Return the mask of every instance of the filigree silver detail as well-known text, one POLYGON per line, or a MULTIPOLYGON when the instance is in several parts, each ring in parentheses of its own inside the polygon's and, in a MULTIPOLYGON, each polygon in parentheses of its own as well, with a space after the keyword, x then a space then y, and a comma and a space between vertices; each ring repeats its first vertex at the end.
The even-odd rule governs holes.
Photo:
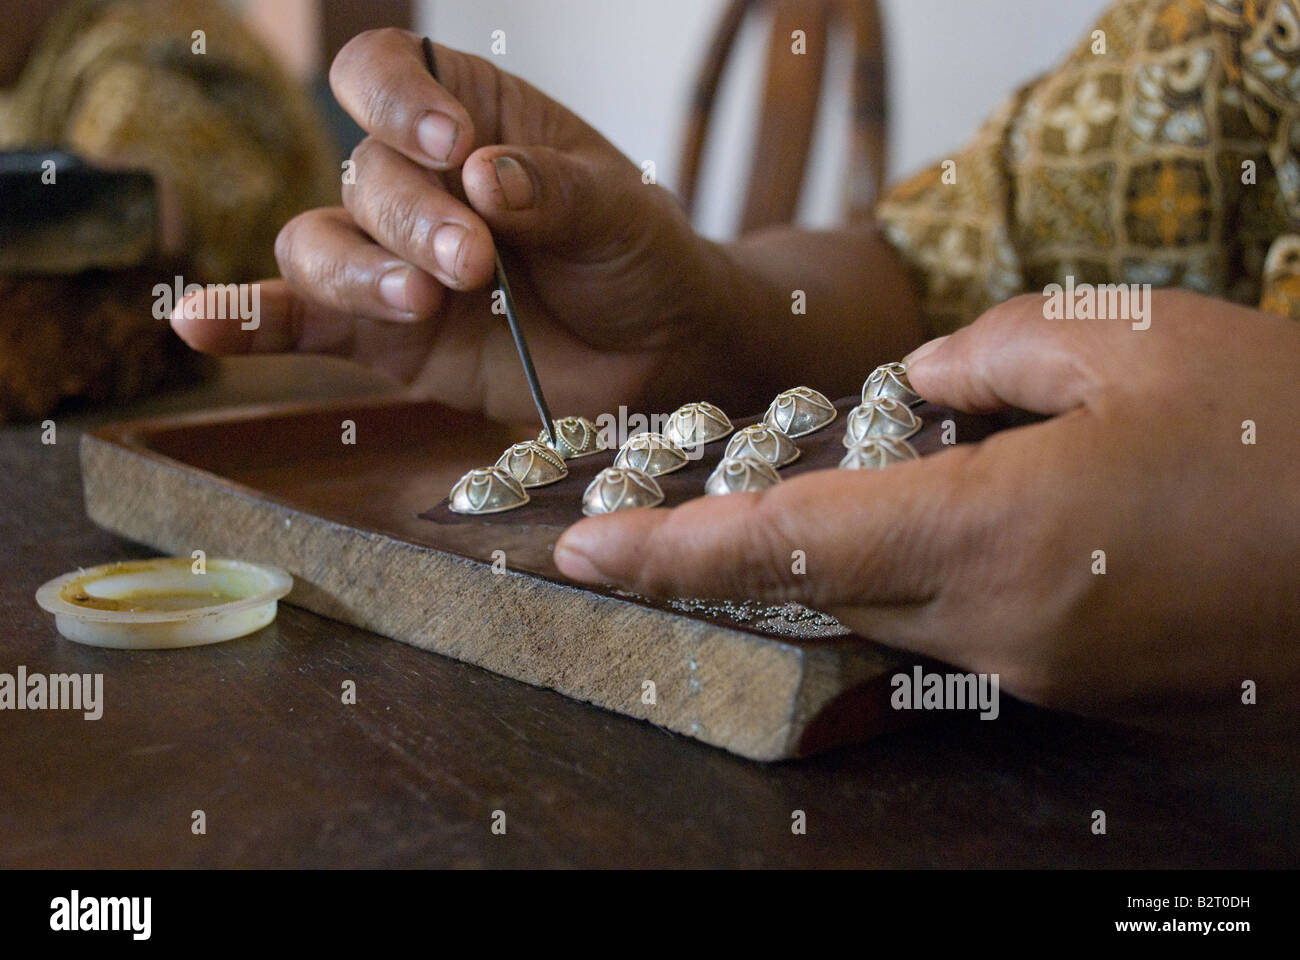
POLYGON ((870 438, 881 437, 892 437, 905 440, 920 431, 923 425, 922 420, 905 404, 893 398, 884 397, 866 401, 854 408, 847 418, 844 445, 849 446, 870 438))
POLYGON ((873 437, 850 447, 838 467, 846 469, 881 469, 896 463, 920 459, 919 454, 906 440, 887 437, 873 437))
POLYGON ((475 468, 468 472, 453 486, 449 499, 449 509, 460 514, 480 515, 504 512, 527 504, 530 499, 529 494, 515 477, 505 469, 497 467, 475 468))
POLYGON ((524 441, 513 445, 503 453, 496 463, 497 467, 506 470, 526 488, 540 487, 559 481, 568 475, 568 469, 562 456, 548 445, 539 441, 524 441))
POLYGON ((872 372, 864 383, 861 398, 864 402, 879 398, 892 398, 910 406, 920 403, 922 399, 912 388, 908 378, 906 364, 899 362, 880 365, 872 372))
POLYGON ((583 513, 589 516, 606 514, 621 510, 656 506, 664 501, 664 494, 655 479, 642 471, 628 468, 610 467, 601 471, 586 488, 583 497, 583 513))
POLYGON ((602 452, 607 449, 594 424, 587 417, 567 416, 553 421, 559 445, 552 444, 548 433, 544 430, 538 434, 538 441, 555 450, 566 460, 576 459, 602 452))
POLYGON ((729 458, 750 457, 764 461, 776 468, 785 466, 795 461, 800 455, 799 449, 787 435, 765 423, 758 423, 742 428, 728 442, 724 455, 729 458))
POLYGON ((708 478, 705 485, 706 495, 723 495, 740 492, 753 492, 767 489, 782 480, 773 466, 765 461, 750 457, 724 457, 708 478))
POLYGON ((707 402, 696 402, 683 405, 670 415, 663 431, 664 435, 683 448, 691 448, 719 440, 730 434, 734 428, 726 414, 719 407, 707 402))
POLYGON ((775 398, 764 415, 763 422, 779 430, 791 438, 805 436, 821 429, 836 419, 838 413, 831 401, 817 391, 805 386, 801 386, 784 391, 775 398))
POLYGON ((614 466, 639 470, 653 477, 661 476, 685 467, 689 461, 688 454, 675 442, 659 433, 646 432, 632 436, 623 445, 614 459, 614 466))

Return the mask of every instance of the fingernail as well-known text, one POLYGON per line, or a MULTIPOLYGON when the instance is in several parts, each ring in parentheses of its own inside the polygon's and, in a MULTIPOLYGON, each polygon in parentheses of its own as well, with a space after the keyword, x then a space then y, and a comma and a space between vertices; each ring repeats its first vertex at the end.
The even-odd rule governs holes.
POLYGON ((923 344, 907 355, 902 362, 906 365, 911 365, 918 361, 939 347, 949 337, 947 335, 931 340, 923 344))
POLYGON ((503 192, 507 209, 513 211, 526 210, 532 208, 535 202, 535 190, 532 178, 520 162, 512 156, 503 155, 494 158, 493 163, 496 176, 503 192))
POLYGON ((561 540, 554 548, 553 557, 554 561, 561 572, 572 579, 582 582, 595 583, 601 583, 608 579, 591 561, 585 554, 571 548, 561 540))
POLYGON ((412 312, 408 296, 408 282, 411 272, 408 268, 396 268, 384 274, 379 283, 379 288, 381 299, 392 308, 407 313, 412 312))
POLYGON ((467 228, 458 224, 447 223, 439 228, 434 235, 434 251, 436 259, 446 273, 455 279, 459 274, 459 261, 463 243, 467 233, 467 228))
POLYGON ((450 117, 444 114, 432 112, 421 119, 417 126, 417 139, 422 150, 432 159, 437 162, 445 162, 453 151, 460 133, 460 125, 450 117))

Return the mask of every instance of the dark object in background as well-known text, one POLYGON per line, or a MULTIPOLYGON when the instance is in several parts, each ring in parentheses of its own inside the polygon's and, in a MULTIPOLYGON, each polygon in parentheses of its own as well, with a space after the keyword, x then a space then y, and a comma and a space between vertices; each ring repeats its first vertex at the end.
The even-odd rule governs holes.
POLYGON ((36 420, 53 413, 66 401, 121 403, 145 397, 165 388, 188 384, 213 371, 215 360, 190 350, 173 332, 167 320, 153 317, 153 285, 180 272, 179 264, 152 263, 147 267, 118 270, 91 270, 72 275, 0 276, 0 420, 36 420))
POLYGON ((182 266, 157 255, 158 207, 153 176, 143 172, 107 171, 90 166, 71 154, 54 150, 0 153, 0 421, 38 419, 56 411, 64 401, 123 402, 146 396, 162 388, 192 382, 211 367, 212 361, 190 351, 171 330, 168 320, 154 317, 154 285, 183 273, 182 266), (54 183, 45 175, 52 160, 54 183))
POLYGON ((155 252, 158 229, 158 205, 153 177, 145 171, 103 171, 62 150, 0 152, 0 274, 71 274, 90 269, 117 269, 138 266, 155 252))

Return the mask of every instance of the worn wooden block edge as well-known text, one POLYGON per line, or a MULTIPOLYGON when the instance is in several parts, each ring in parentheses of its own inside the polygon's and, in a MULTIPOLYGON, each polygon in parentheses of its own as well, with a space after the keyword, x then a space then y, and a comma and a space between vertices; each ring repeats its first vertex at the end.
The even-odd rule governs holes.
POLYGON ((87 515, 104 529, 167 553, 186 556, 194 549, 278 564, 293 574, 297 583, 289 601, 325 616, 660 726, 752 759, 767 761, 798 757, 861 739, 889 723, 884 673, 894 664, 889 653, 851 637, 802 647, 520 573, 493 573, 489 564, 309 515, 213 474, 185 467, 151 451, 131 448, 90 433, 82 437, 81 456, 87 515), (385 601, 398 592, 429 597, 428 605, 414 612, 385 601), (655 681, 656 704, 642 703, 643 680, 655 681))

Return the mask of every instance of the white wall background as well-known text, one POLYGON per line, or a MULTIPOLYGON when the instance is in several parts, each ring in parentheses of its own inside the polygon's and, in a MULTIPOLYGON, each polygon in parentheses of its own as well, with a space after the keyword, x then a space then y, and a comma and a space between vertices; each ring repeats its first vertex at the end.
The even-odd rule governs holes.
MULTIPOLYGON (((447 44, 489 57, 492 31, 505 30, 508 51, 494 59, 581 114, 638 164, 654 159, 661 184, 674 187, 686 106, 696 73, 726 0, 424 0, 416 28, 447 44)), ((1012 88, 1057 63, 1108 3, 1101 0, 882 0, 891 88, 891 180, 952 152, 1012 88)), ((753 143, 766 25, 754 22, 747 29, 720 101, 716 133, 707 162, 697 225, 714 237, 733 234, 753 143)), ((814 164, 801 207, 802 222, 824 226, 838 219, 848 119, 830 103, 818 127, 814 164)), ((828 81, 831 89, 847 90, 850 52, 842 42, 832 51, 828 81)))

